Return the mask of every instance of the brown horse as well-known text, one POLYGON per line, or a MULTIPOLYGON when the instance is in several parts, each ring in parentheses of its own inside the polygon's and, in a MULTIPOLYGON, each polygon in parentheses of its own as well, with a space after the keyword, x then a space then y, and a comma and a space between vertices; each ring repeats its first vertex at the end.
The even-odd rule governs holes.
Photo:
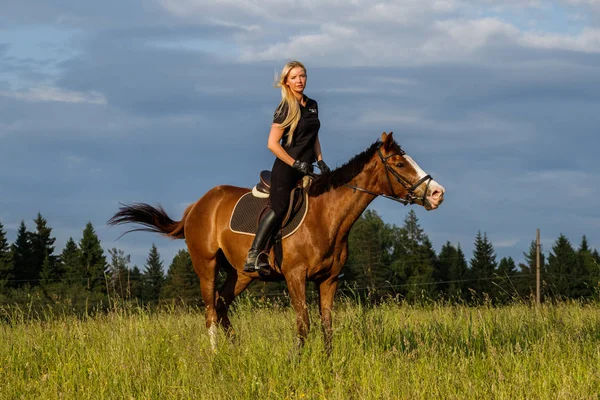
MULTIPOLYGON (((316 177, 309 188, 309 208, 303 223, 294 234, 283 240, 283 260, 280 271, 282 278, 286 280, 292 304, 297 316, 298 343, 303 344, 309 329, 309 319, 306 301, 306 281, 316 281, 319 291, 319 307, 326 347, 330 352, 332 335, 331 313, 339 275, 348 257, 348 239, 351 228, 369 204, 379 195, 406 203, 423 205, 427 210, 434 210, 443 202, 444 189, 428 175, 403 151, 390 134, 383 132, 381 139, 340 167, 330 172, 316 177)), ((180 222, 171 220, 162 208, 141 203, 123 207, 109 220, 109 224, 138 223, 145 227, 136 229, 160 233, 170 238, 185 239, 194 268, 200 279, 201 292, 206 308, 206 322, 212 346, 216 348, 217 323, 229 330, 228 308, 236 296, 243 292, 254 279, 261 279, 258 272, 243 272, 244 261, 252 240, 252 236, 231 232, 229 223, 234 207, 239 198, 251 189, 222 185, 210 190, 196 202, 187 207, 180 222), (217 292, 215 285, 217 272, 220 266, 227 272, 227 279, 217 292)))

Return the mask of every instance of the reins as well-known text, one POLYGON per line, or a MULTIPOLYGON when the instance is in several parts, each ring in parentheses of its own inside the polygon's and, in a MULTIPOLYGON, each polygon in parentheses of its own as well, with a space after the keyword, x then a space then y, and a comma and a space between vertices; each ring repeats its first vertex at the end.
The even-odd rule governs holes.
MULTIPOLYGON (((391 155, 384 157, 381 152, 380 146, 377 150, 379 157, 386 169, 386 176, 392 196, 381 193, 377 193, 359 187, 346 184, 345 186, 352 189, 371 194, 375 196, 379 196, 396 201, 405 205, 413 204, 418 200, 422 200, 424 205, 430 202, 425 198, 433 177, 428 174, 426 175, 413 184, 407 181, 390 166, 387 162, 387 160, 394 155, 391 155), (404 198, 396 195, 390 178, 390 173, 396 178, 397 182, 401 184, 408 191, 404 198), (426 187, 422 197, 416 196, 415 191, 423 182, 427 181, 426 187)), ((401 155, 406 154, 402 150, 401 155)))

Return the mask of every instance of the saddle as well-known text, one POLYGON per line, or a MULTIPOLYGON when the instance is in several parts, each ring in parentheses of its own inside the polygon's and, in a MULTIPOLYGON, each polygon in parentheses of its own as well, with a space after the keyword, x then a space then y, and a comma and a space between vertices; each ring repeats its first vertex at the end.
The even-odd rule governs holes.
POLYGON ((261 198, 266 198, 270 196, 270 191, 271 183, 270 185, 271 177, 271 171, 267 170, 260 171, 260 178, 258 183, 254 186, 252 190, 252 194, 256 197, 261 198))
MULTIPOLYGON (((310 184, 310 177, 304 177, 303 179, 299 180, 294 188, 291 190, 290 201, 286 215, 283 220, 282 227, 285 227, 290 220, 300 211, 304 202, 304 196, 310 184)), ((259 175, 259 182, 252 188, 252 196, 259 198, 270 198, 271 178, 271 171, 267 170, 262 170, 259 175)), ((260 217, 271 207, 269 202, 262 213, 261 211, 260 217)))
MULTIPOLYGON (((267 170, 260 171, 259 181, 253 188, 251 192, 244 194, 238 201, 235 206, 230 219, 230 229, 234 232, 249 235, 255 235, 259 222, 270 207, 270 185, 271 172, 267 170)), ((292 235, 299 227, 303 221, 308 209, 308 197, 307 192, 311 181, 310 177, 307 176, 297 182, 296 186, 292 189, 288 209, 281 225, 281 229, 273 236, 271 242, 265 250, 269 252, 272 246, 275 251, 275 258, 279 268, 283 257, 282 248, 282 240, 292 235)))

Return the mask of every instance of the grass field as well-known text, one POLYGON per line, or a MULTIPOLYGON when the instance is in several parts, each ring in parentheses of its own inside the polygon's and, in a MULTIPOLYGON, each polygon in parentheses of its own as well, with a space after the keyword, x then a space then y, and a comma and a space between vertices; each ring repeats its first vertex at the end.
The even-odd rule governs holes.
POLYGON ((539 310, 522 305, 499 308, 437 305, 416 307, 390 303, 375 307, 364 307, 348 302, 339 301, 334 318, 334 347, 332 357, 325 356, 316 310, 311 309, 312 330, 307 344, 301 353, 294 351, 295 315, 289 307, 257 307, 246 301, 237 306, 232 319, 238 336, 233 342, 221 335, 219 352, 212 353, 201 310, 171 309, 158 312, 130 309, 79 319, 67 316, 29 320, 22 313, 4 309, 10 321, 0 325, 0 398, 5 399, 403 399, 578 399, 599 399, 600 387, 600 306, 571 304, 544 306, 539 310))

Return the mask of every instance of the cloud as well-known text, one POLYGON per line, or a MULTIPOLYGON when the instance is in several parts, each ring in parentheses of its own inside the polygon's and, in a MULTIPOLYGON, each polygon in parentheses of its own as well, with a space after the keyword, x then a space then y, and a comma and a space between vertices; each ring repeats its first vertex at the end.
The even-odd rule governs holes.
POLYGON ((371 125, 375 123, 396 126, 399 132, 410 130, 416 130, 420 132, 426 132, 430 139, 437 140, 443 140, 447 138, 448 145, 443 147, 444 151, 450 151, 460 149, 464 150, 470 148, 478 149, 491 148, 498 150, 500 146, 516 146, 535 137, 536 133, 533 127, 511 120, 500 118, 492 114, 476 113, 466 115, 460 120, 445 120, 441 119, 433 120, 421 115, 422 111, 418 110, 411 113, 400 112, 391 109, 384 111, 369 111, 362 114, 358 120, 360 124, 371 125))
POLYGON ((432 55, 435 53, 444 52, 455 53, 472 52, 486 45, 489 40, 495 36, 510 38, 514 38, 519 34, 519 30, 509 23, 493 18, 483 18, 472 20, 453 20, 435 21, 435 28, 439 31, 439 35, 427 41, 423 47, 423 52, 432 55))
POLYGON ((492 242, 495 248, 507 248, 513 247, 519 242, 519 238, 503 238, 491 237, 490 239, 492 242))
MULTIPOLYGON (((460 241, 468 255, 478 229, 494 235, 499 254, 519 257, 539 226, 548 238, 559 229, 575 238, 586 230, 593 244, 600 216, 594 206, 600 173, 596 152, 600 79, 597 34, 589 15, 569 27, 554 23, 547 1, 366 1, 213 1, 169 0, 152 2, 114 1, 87 5, 78 1, 26 3, 11 0, 11 6, 0 18, 0 27, 31 29, 31 44, 37 46, 36 24, 43 23, 72 32, 63 39, 40 38, 68 50, 63 56, 42 56, 19 40, 0 46, 0 91, 0 159, 11 167, 0 170, 2 189, 0 208, 11 222, 49 213, 60 237, 79 234, 90 218, 109 247, 118 246, 135 253, 141 266, 151 243, 161 237, 134 233, 112 243, 121 232, 103 226, 121 201, 161 202, 178 219, 184 208, 216 184, 253 185, 260 170, 270 167, 274 156, 265 148, 270 120, 280 93, 270 86, 286 58, 300 58, 309 68, 308 95, 317 99, 322 113, 320 138, 327 163, 338 166, 368 146, 384 131, 392 131, 409 153, 449 191, 444 206, 432 214, 418 211, 421 222, 438 248, 447 240, 460 241)), ((407 209, 379 199, 374 204, 388 222, 400 224, 407 209)), ((593 2, 561 3, 575 13, 587 11, 593 2)))
POLYGON ((326 56, 329 58, 333 56, 343 57, 350 63, 348 55, 348 50, 354 47, 350 44, 358 40, 358 33, 353 29, 333 24, 326 24, 321 26, 321 33, 304 35, 292 36, 286 42, 282 42, 271 45, 263 50, 253 47, 248 47, 242 50, 240 60, 246 62, 253 62, 267 60, 276 60, 284 58, 295 58, 294 55, 300 55, 305 58, 313 58, 326 56))
POLYGON ((560 183, 560 189, 561 195, 569 198, 573 201, 589 203, 591 205, 600 195, 600 178, 597 174, 578 170, 546 170, 542 171, 537 171, 527 172, 514 180, 519 183, 524 187, 530 187, 534 185, 538 188, 537 194, 528 195, 532 200, 538 193, 544 197, 545 203, 551 202, 555 202, 559 199, 545 195, 557 190, 557 183, 560 183))
POLYGON ((524 46, 545 49, 558 49, 591 53, 600 53, 600 29, 585 29, 577 35, 564 35, 549 33, 524 33, 519 40, 524 46))
POLYGON ((26 91, 0 91, 0 96, 10 97, 29 102, 58 102, 73 103, 106 104, 106 100, 101 93, 94 92, 86 93, 71 91, 66 91, 56 87, 41 87, 39 88, 33 88, 26 91))
POLYGON ((572 5, 585 5, 600 6, 600 0, 562 0, 565 2, 572 5))
POLYGON ((84 165, 86 161, 84 157, 79 156, 71 154, 69 155, 62 156, 66 164, 68 169, 75 170, 80 168, 84 165))
POLYGON ((376 3, 358 0, 350 3, 334 0, 299 4, 292 1, 273 2, 269 0, 254 2, 240 2, 228 1, 216 3, 198 0, 164 0, 159 3, 171 14, 186 21, 207 21, 206 15, 210 15, 233 26, 243 26, 242 21, 255 20, 252 30, 260 31, 260 34, 239 36, 236 41, 239 51, 239 60, 243 62, 272 61, 294 58, 313 60, 318 65, 356 66, 395 65, 419 65, 447 61, 465 61, 465 57, 472 61, 480 62, 484 59, 479 52, 491 46, 532 48, 592 52, 598 52, 597 32, 591 28, 575 34, 561 31, 535 31, 525 26, 518 27, 508 19, 512 16, 531 12, 531 22, 550 20, 554 15, 545 3, 538 1, 523 2, 519 1, 502 2, 482 1, 471 2, 457 1, 389 1, 376 3), (302 26, 310 27, 310 33, 305 29, 298 29, 302 26), (291 21, 288 15, 295 15, 291 21), (332 15, 336 16, 332 24, 332 15))
POLYGON ((4 0, 2 18, 0 18, 0 28, 11 28, 15 26, 30 26, 50 24, 56 26, 81 28, 85 30, 96 29, 113 29, 117 27, 136 26, 152 21, 157 22, 164 21, 169 17, 161 10, 154 6, 153 2, 146 2, 142 4, 135 0, 106 0, 101 3, 83 3, 78 0, 63 0, 59 2, 42 0, 33 0, 26 3, 20 0, 4 0))

